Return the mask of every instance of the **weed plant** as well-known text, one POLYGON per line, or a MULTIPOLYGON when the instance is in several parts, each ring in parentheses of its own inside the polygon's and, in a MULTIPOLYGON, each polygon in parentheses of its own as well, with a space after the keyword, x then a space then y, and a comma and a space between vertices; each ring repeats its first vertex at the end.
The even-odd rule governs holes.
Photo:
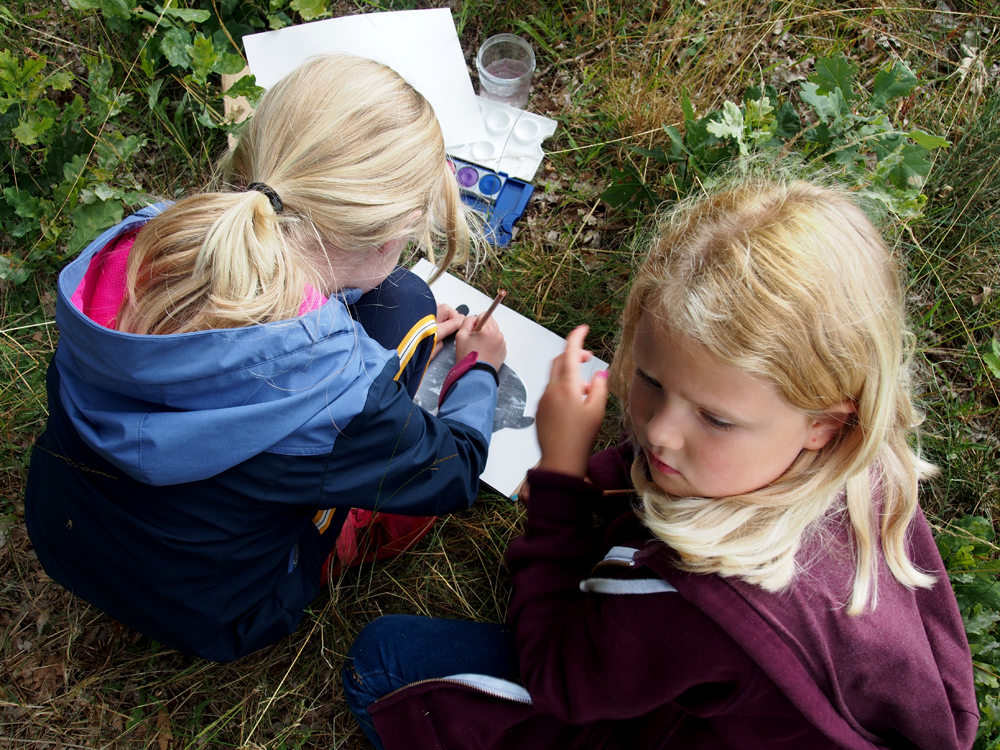
MULTIPOLYGON (((903 199, 888 227, 907 266, 925 422, 921 449, 942 469, 923 495, 969 631, 983 718, 977 748, 996 747, 1000 734, 1000 596, 996 594, 998 489, 997 390, 1000 379, 998 228, 1000 141, 997 47, 1000 17, 985 4, 835 3, 830 0, 561 2, 455 0, 451 6, 471 70, 479 43, 491 34, 513 30, 533 42, 539 62, 528 108, 560 122, 535 181, 536 194, 509 249, 491 254, 471 280, 487 292, 502 284, 512 307, 563 335, 583 321, 591 324, 588 347, 610 359, 625 291, 654 223, 655 204, 700 188, 715 160, 772 147, 903 199)), ((437 2, 289 0, 215 1, 28 0, 0 6, 0 567, 0 735, 8 747, 123 748, 367 748, 344 705, 338 674, 344 653, 361 627, 379 614, 403 612, 498 621, 504 619, 508 590, 502 552, 523 523, 521 507, 485 492, 473 510, 444 519, 415 550, 389 562, 347 572, 320 598, 293 637, 231 665, 220 666, 177 654, 133 633, 52 583, 37 563, 24 529, 22 496, 30 447, 46 416, 44 373, 56 345, 53 276, 92 236, 153 196, 170 198, 199 189, 237 126, 224 119, 219 77, 242 69, 242 35, 333 15, 441 5, 437 2)), ((602 442, 617 438, 617 407, 612 403, 602 442)), ((248 76, 237 90, 252 97, 259 93, 248 76)))

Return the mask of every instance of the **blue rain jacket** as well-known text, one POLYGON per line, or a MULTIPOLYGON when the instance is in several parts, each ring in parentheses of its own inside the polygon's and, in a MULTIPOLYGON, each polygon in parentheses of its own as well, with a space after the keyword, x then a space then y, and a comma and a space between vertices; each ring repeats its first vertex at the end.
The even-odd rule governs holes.
POLYGON ((49 420, 32 456, 25 498, 27 528, 42 566, 52 578, 119 621, 172 648, 223 663, 275 642, 293 631, 320 589, 320 570, 347 512, 314 523, 318 511, 354 507, 414 515, 438 515, 469 507, 478 495, 478 477, 485 466, 497 389, 491 374, 475 369, 455 383, 436 418, 416 405, 395 378, 400 369, 398 355, 370 339, 346 308, 361 292, 347 289, 314 311, 290 320, 241 328, 169 335, 135 335, 101 327, 69 302, 95 254, 120 234, 134 230, 166 207, 160 204, 141 211, 101 236, 59 275, 57 313, 60 341, 48 374, 49 420))

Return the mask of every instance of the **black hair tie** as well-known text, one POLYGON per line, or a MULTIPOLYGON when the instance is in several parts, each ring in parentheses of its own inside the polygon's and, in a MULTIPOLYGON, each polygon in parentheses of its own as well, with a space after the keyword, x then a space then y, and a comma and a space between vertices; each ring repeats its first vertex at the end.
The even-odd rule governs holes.
POLYGON ((275 212, 280 214, 283 210, 283 203, 276 191, 264 183, 260 182, 254 182, 248 185, 247 190, 254 190, 263 193, 269 200, 275 212))

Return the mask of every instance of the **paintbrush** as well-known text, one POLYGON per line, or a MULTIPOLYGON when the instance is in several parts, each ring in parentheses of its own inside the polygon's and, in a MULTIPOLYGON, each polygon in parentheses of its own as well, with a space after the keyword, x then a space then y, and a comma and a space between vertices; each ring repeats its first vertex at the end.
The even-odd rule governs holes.
POLYGON ((474 333, 480 331, 481 329, 489 319, 497 307, 506 295, 506 291, 501 289, 487 310, 476 318, 477 320, 472 332, 474 333))

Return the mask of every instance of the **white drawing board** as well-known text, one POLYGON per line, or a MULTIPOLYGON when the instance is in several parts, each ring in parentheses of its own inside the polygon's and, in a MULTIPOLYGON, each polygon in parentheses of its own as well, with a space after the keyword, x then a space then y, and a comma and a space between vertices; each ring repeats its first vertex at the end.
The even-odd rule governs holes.
POLYGON ((429 100, 442 127, 446 147, 486 140, 486 131, 451 13, 448 8, 371 13, 329 19, 243 36, 249 66, 259 86, 268 89, 313 55, 334 53, 347 54, 375 60, 391 67, 429 100))
MULTIPOLYGON (((535 466, 541 457, 534 424, 538 403, 548 383, 552 360, 566 349, 564 339, 501 304, 492 315, 506 338, 507 350, 505 366, 512 373, 501 372, 501 385, 487 465, 480 478, 482 482, 509 498, 516 492, 528 470, 535 466), (523 388, 521 394, 517 380, 523 388)), ((436 301, 456 307, 467 305, 472 316, 486 311, 493 299, 452 275, 444 274, 430 286, 436 301)), ((454 362, 453 345, 450 356, 444 351, 432 362, 415 401, 435 413, 443 375, 432 371, 436 361, 445 374, 454 362)), ((410 269, 426 281, 434 271, 434 266, 422 258, 410 269)), ((583 377, 588 380, 594 372, 607 368, 607 363, 595 358, 583 364, 583 377)))

